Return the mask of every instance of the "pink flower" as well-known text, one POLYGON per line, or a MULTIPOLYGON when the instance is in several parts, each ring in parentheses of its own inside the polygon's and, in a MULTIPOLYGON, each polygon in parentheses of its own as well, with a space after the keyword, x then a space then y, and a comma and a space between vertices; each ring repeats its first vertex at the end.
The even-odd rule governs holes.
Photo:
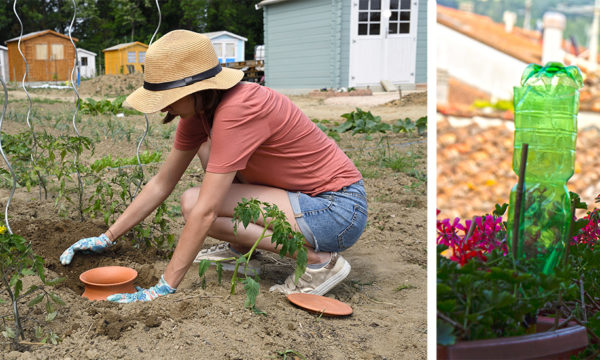
POLYGON ((498 247, 506 256, 507 250, 506 242, 504 240, 505 230, 501 217, 495 217, 491 215, 476 218, 472 235, 468 238, 466 238, 468 230, 471 226, 472 220, 466 220, 464 225, 460 224, 460 218, 437 220, 437 244, 448 246, 448 250, 443 255, 463 266, 472 258, 477 257, 484 261, 488 260, 485 255, 498 247))
MULTIPOLYGON (((570 242, 571 245, 580 244, 587 244, 592 247, 597 243, 600 236, 600 216, 599 209, 595 209, 582 218, 588 221, 586 225, 580 230, 579 234, 574 237, 570 242)), ((577 219, 573 219, 574 222, 577 219)))

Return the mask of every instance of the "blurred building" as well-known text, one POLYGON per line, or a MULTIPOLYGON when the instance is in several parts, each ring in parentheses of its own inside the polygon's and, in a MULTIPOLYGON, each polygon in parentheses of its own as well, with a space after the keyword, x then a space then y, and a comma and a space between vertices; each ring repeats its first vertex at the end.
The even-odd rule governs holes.
MULTIPOLYGON (((21 39, 20 44, 20 48, 25 57, 28 67, 28 77, 24 80, 29 81, 65 81, 69 79, 75 62, 75 50, 69 37, 51 30, 44 30, 23 35, 21 38, 17 37, 10 39, 5 42, 7 46, 8 55, 9 77, 11 81, 21 81, 26 71, 26 64, 21 55, 19 48, 19 39, 21 39)), ((73 38, 74 43, 79 40, 73 38)))

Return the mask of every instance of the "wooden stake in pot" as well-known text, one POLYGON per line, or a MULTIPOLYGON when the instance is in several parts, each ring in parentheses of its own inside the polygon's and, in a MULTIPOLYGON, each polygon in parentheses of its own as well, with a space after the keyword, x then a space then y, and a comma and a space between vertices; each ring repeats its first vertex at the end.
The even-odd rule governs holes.
POLYGON ((513 226, 513 256, 516 260, 519 241, 519 230, 521 210, 522 201, 524 185, 525 178, 525 174, 528 151, 528 143, 523 143, 521 149, 521 159, 519 173, 519 177, 517 185, 513 226))

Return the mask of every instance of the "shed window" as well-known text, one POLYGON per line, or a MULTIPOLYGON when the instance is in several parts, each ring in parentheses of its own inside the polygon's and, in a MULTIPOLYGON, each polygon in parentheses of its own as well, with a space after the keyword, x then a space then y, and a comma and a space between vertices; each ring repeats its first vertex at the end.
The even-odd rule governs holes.
POLYGON ((139 52, 138 55, 138 62, 141 63, 145 63, 145 56, 146 52, 139 52))
POLYGON ((358 27, 358 35, 380 35, 381 19, 381 0, 359 0, 358 27))
POLYGON ((128 58, 127 62, 130 63, 136 63, 136 52, 128 52, 128 58))
POLYGON ((410 33, 410 17, 411 5, 410 0, 390 0, 390 6, 391 16, 389 20, 389 34, 406 34, 410 33))
POLYGON ((48 48, 47 44, 36 44, 35 48, 36 60, 47 60, 48 56, 48 48))
POLYGON ((63 60, 64 58, 64 48, 63 44, 52 44, 51 47, 51 59, 56 60, 63 60))
POLYGON ((87 66, 88 64, 88 58, 86 57, 81 57, 81 66, 87 66))
POLYGON ((220 63, 234 62, 236 59, 236 44, 230 42, 226 43, 212 43, 220 63))

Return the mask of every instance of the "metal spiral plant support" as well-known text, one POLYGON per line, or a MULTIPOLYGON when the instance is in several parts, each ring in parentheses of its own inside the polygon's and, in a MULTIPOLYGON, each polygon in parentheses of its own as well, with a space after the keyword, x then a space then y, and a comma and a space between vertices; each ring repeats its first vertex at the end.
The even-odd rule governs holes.
MULTIPOLYGON (((37 138, 34 131, 32 124, 30 121, 30 117, 32 106, 32 101, 28 91, 25 85, 25 80, 29 73, 29 67, 26 58, 21 49, 21 42, 23 35, 23 24, 17 12, 16 6, 17 4, 17 0, 15 0, 13 4, 13 9, 14 13, 17 18, 20 25, 20 34, 18 42, 18 50, 25 64, 25 72, 22 79, 22 87, 26 94, 28 101, 29 106, 26 117, 26 122, 31 131, 32 137, 32 147, 30 155, 34 169, 37 165, 36 157, 35 155, 37 151, 37 138)), ((44 192, 47 198, 47 193, 44 181, 39 171, 35 170, 38 177, 39 182, 40 200, 41 198, 41 190, 43 186, 44 192)))
POLYGON ((4 91, 4 101, 2 113, 0 117, 0 153, 6 164, 10 172, 12 179, 12 185, 10 194, 5 207, 5 223, 7 231, 11 234, 13 234, 9 224, 8 215, 8 209, 11 201, 14 195, 16 187, 16 177, 8 159, 3 150, 2 145, 1 131, 3 120, 5 116, 7 108, 8 100, 8 93, 6 84, 0 76, 0 81, 2 84, 4 91))
MULTIPOLYGON (((71 72, 70 77, 71 85, 75 95, 76 100, 76 104, 75 111, 73 115, 72 124, 75 132, 79 139, 81 135, 78 130, 76 123, 76 117, 78 113, 80 102, 80 98, 79 94, 77 90, 74 75, 76 67, 78 75, 80 72, 78 57, 78 52, 72 37, 72 30, 74 22, 76 18, 77 12, 77 7, 75 1, 76 0, 72 0, 74 11, 73 17, 70 24, 68 33, 71 44, 72 43, 75 53, 74 65, 71 72)), ((83 195, 83 185, 78 165, 78 160, 79 154, 75 150, 74 163, 78 181, 79 189, 79 209, 81 221, 84 221, 83 211, 82 207, 83 195)))
MULTIPOLYGON (((141 175, 139 182, 133 196, 135 198, 141 187, 143 182, 144 176, 143 168, 140 157, 140 149, 141 145, 147 134, 149 129, 149 122, 147 114, 144 114, 145 120, 145 130, 138 143, 136 150, 136 155, 141 175)), ((158 24, 156 29, 149 43, 149 46, 152 45, 154 39, 158 32, 161 25, 161 11, 160 6, 157 0, 155 0, 158 12, 158 24)))

